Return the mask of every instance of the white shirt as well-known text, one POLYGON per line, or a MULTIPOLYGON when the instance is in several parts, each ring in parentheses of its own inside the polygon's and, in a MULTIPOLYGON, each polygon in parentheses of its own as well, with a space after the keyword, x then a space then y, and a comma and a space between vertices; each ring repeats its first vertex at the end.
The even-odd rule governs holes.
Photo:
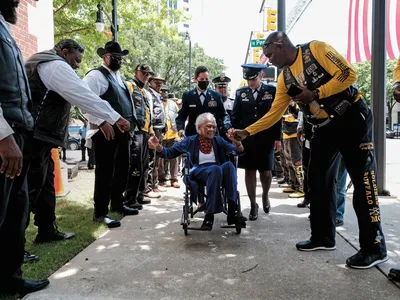
POLYGON ((201 165, 207 163, 215 163, 216 161, 214 151, 212 147, 211 152, 212 153, 206 154, 202 153, 199 149, 199 165, 201 165))
MULTIPOLYGON (((109 83, 105 76, 98 70, 93 70, 87 74, 83 79, 83 80, 88 86, 92 92, 99 96, 103 95, 107 91, 109 87, 109 83)), ((104 68, 106 68, 121 87, 126 88, 124 84, 119 71, 115 72, 109 69, 107 66, 103 65, 104 68)), ((98 125, 104 122, 105 119, 99 118, 95 116, 88 111, 87 110, 87 115, 89 122, 98 125)), ((101 100, 104 102, 108 103, 107 101, 101 100)))
POLYGON ((233 108, 234 100, 227 98, 223 103, 225 110, 229 111, 233 110, 233 108))
MULTIPOLYGON (((1 106, 1 101, 0 103, 0 140, 2 140, 7 137, 13 134, 14 132, 8 123, 5 119, 3 115, 3 112, 1 106)), ((4 18, 0 12, 0 20, 1 24, 0 26, 3 25, 8 31, 9 29, 8 25, 6 22, 4 18)))
MULTIPOLYGON (((82 80, 78 76, 74 71, 67 63, 58 60, 40 64, 38 66, 38 72, 41 79, 46 88, 57 93, 67 101, 72 104, 75 105, 84 111, 90 114, 107 121, 111 124, 114 124, 121 116, 113 110, 109 103, 105 101, 92 92, 88 85, 82 80)), ((98 125, 102 123, 94 123, 98 125)))
POLYGON ((197 92, 199 96, 202 106, 203 105, 208 91, 206 89, 204 92, 202 92, 197 89, 197 92), (204 93, 202 94, 204 94, 204 96, 200 94, 204 93))

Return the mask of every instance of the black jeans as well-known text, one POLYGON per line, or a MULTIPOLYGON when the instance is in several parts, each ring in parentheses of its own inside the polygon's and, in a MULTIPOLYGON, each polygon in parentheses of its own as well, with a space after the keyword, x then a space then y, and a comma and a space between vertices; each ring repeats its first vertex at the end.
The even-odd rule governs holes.
POLYGON ((128 133, 121 134, 118 129, 115 129, 115 140, 107 141, 101 131, 98 131, 92 138, 92 140, 95 145, 95 159, 96 163, 95 176, 94 199, 95 218, 102 217, 108 214, 108 207, 111 198, 111 207, 114 209, 119 209, 123 204, 123 193, 125 189, 127 181, 129 164, 129 142, 128 133))
POLYGON ((54 222, 56 218, 55 213, 56 201, 56 197, 54 183, 54 163, 51 156, 51 152, 52 146, 39 140, 33 140, 30 144, 26 146, 26 160, 30 163, 27 179, 28 177, 29 197, 30 211, 35 214, 34 223, 39 229, 39 231, 48 231, 52 230, 54 222))
MULTIPOLYGON (((21 174, 13 179, 7 178, 4 173, 0 175, 0 267, 0 279, 1 285, 6 284, 7 280, 14 278, 22 278, 21 266, 23 261, 25 238, 25 230, 28 213, 28 209, 29 203, 26 177, 28 166, 24 161, 24 166, 21 174)), ((29 137, 15 127, 14 129, 14 139, 24 154, 24 143, 29 137)), ((0 166, 2 162, 0 157, 0 166)))
POLYGON ((146 186, 146 181, 148 177, 149 161, 149 149, 148 145, 149 133, 142 131, 136 132, 132 140, 131 149, 130 151, 131 155, 130 166, 129 170, 128 183, 126 187, 126 194, 125 198, 131 203, 134 203, 139 200, 140 201, 144 198, 143 194, 145 191, 146 186))
POLYGON ((86 161, 86 146, 85 148, 86 139, 83 139, 82 137, 81 142, 81 149, 82 157, 82 161, 86 161))
POLYGON ((365 253, 374 253, 386 255, 386 248, 385 241, 381 226, 381 221, 376 182, 377 173, 374 150, 367 146, 372 146, 373 139, 372 132, 373 117, 371 111, 361 99, 354 104, 342 117, 333 120, 326 126, 316 129, 311 140, 310 159, 308 174, 309 196, 311 203, 311 238, 313 242, 331 245, 335 244, 336 193, 335 185, 331 183, 336 181, 338 165, 338 152, 342 154, 348 172, 354 185, 353 204, 358 220, 360 248, 365 253))

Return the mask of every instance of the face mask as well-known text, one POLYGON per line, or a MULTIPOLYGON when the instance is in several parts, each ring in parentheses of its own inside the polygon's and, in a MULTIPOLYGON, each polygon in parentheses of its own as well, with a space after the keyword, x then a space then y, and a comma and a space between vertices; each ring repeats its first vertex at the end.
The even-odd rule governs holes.
POLYGON ((206 90, 209 84, 209 81, 198 81, 198 84, 197 82, 199 89, 204 90, 206 90))
POLYGON ((108 67, 113 71, 118 71, 121 67, 122 61, 114 58, 112 57, 110 57, 109 67, 108 65, 108 67))

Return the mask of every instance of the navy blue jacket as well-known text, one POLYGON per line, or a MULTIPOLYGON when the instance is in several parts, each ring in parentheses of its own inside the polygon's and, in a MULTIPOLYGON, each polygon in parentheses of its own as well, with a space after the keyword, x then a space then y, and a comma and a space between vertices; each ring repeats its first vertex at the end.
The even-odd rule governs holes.
MULTIPOLYGON (((243 129, 251 125, 263 117, 270 109, 274 100, 276 91, 276 87, 272 85, 262 83, 258 93, 257 99, 254 99, 251 89, 247 86, 240 88, 236 91, 236 95, 231 117, 233 128, 243 129)), ((281 120, 270 128, 255 135, 258 142, 263 141, 266 143, 269 141, 280 141, 281 139, 282 124, 281 120)))
POLYGON ((223 125, 227 130, 231 128, 230 118, 225 109, 223 103, 222 99, 221 94, 215 91, 208 89, 203 105, 201 103, 197 89, 196 88, 189 91, 184 92, 182 99, 182 107, 176 119, 177 129, 179 131, 185 129, 185 133, 186 136, 196 135, 197 133, 195 126, 195 122, 197 117, 201 114, 207 112, 212 113, 215 118, 217 123, 217 127, 220 127, 223 123, 223 125), (188 125, 187 123, 186 130, 185 127, 185 122, 189 115, 188 125))
MULTIPOLYGON (((199 155, 200 147, 199 134, 187 137, 182 141, 175 145, 169 148, 164 148, 159 154, 161 158, 171 159, 179 156, 184 153, 188 154, 188 157, 191 162, 193 169, 199 166, 199 155)), ((229 143, 219 136, 215 136, 212 140, 213 148, 216 161, 218 165, 222 165, 225 162, 229 160, 228 155, 236 151, 236 147, 229 143)))

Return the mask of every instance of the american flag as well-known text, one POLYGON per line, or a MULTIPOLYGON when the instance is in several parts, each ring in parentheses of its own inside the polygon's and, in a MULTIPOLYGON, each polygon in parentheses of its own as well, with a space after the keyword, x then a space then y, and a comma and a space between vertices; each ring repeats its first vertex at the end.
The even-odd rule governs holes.
MULTIPOLYGON (((351 63, 366 61, 371 60, 371 45, 372 23, 372 4, 373 0, 350 0, 348 20, 348 33, 347 60, 351 63)), ((400 52, 400 0, 386 0, 387 5, 386 12, 386 41, 387 57, 390 59, 398 59, 400 52)))

